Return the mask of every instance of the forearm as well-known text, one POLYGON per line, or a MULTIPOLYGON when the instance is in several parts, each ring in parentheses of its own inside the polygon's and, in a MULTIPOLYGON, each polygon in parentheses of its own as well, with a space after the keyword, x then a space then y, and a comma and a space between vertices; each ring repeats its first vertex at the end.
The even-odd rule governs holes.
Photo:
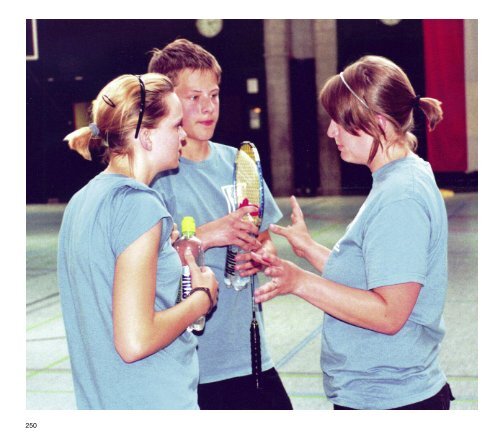
POLYGON ((271 238, 269 231, 265 231, 259 234, 258 239, 261 244, 261 248, 259 248, 259 250, 263 250, 268 253, 273 255, 277 255, 277 251, 276 247, 271 238))
POLYGON ((256 239, 254 236, 258 233, 257 227, 252 223, 248 221, 245 217, 249 212, 254 211, 254 206, 241 207, 236 211, 217 219, 199 226, 197 229, 197 237, 201 239, 204 250, 214 247, 219 247, 231 245, 236 245, 246 250, 255 249, 256 239))
POLYGON ((215 247, 220 245, 214 237, 215 221, 213 222, 209 222, 196 228, 196 235, 201 241, 203 250, 205 251, 210 248, 215 247))
POLYGON ((204 291, 197 291, 187 299, 182 301, 171 308, 154 313, 149 335, 144 337, 145 343, 150 344, 153 352, 170 344, 192 324, 199 318, 207 313, 210 305, 208 297, 204 291))
POLYGON ((304 249, 304 258, 317 270, 322 273, 327 260, 331 253, 331 250, 324 246, 318 243, 311 238, 308 244, 306 249, 304 249))
POLYGON ((302 270, 296 282, 297 286, 292 292, 316 307, 336 318, 350 324, 385 334, 394 334, 401 328, 400 321, 383 296, 373 291, 348 287, 320 277, 313 273, 302 270))
POLYGON ((207 296, 203 291, 198 291, 187 299, 166 310, 156 312, 153 310, 149 315, 136 315, 134 324, 128 326, 127 331, 122 330, 115 324, 115 346, 122 359, 128 363, 140 360, 164 348, 169 345, 180 335, 186 330, 186 328, 207 312, 209 307, 209 301, 207 296))

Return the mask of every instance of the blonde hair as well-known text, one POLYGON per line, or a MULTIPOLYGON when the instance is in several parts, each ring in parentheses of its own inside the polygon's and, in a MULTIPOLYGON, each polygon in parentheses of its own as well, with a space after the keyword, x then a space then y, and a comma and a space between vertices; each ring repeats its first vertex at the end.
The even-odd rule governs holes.
POLYGON ((441 102, 433 98, 416 96, 413 88, 407 76, 398 65, 384 57, 369 55, 362 58, 345 68, 343 75, 344 81, 339 74, 331 77, 325 84, 320 93, 320 100, 324 108, 331 118, 348 132, 354 135, 359 135, 360 130, 374 138, 368 161, 372 161, 382 143, 382 139, 387 140, 386 135, 377 118, 377 114, 385 117, 394 127, 395 135, 388 145, 402 144, 415 151, 417 147, 417 139, 412 132, 414 128, 413 110, 417 107, 421 109, 425 115, 431 132, 443 118, 441 102))
MULTIPOLYGON (((112 155, 132 155, 129 135, 137 126, 141 104, 141 84, 138 76, 132 75, 122 75, 113 80, 103 88, 91 105, 91 124, 76 130, 64 138, 70 148, 76 151, 87 160, 91 160, 94 153, 100 156, 104 162, 108 162, 112 155)), ((155 128, 161 119, 168 115, 169 111, 166 100, 166 95, 173 92, 173 85, 169 78, 164 75, 151 73, 140 76, 146 89, 145 104, 141 128, 155 128)))

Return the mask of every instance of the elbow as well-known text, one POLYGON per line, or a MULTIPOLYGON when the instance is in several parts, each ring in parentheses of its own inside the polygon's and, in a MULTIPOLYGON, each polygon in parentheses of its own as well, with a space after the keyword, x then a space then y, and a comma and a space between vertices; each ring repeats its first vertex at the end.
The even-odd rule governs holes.
POLYGON ((130 339, 126 340, 122 340, 115 338, 115 348, 118 354, 122 360, 126 363, 133 363, 144 358, 148 355, 145 348, 142 343, 138 340, 134 340, 130 339))
POLYGON ((405 325, 406 321, 402 321, 399 319, 394 319, 388 318, 379 330, 379 332, 383 333, 383 334, 392 336, 397 334, 403 327, 405 325))

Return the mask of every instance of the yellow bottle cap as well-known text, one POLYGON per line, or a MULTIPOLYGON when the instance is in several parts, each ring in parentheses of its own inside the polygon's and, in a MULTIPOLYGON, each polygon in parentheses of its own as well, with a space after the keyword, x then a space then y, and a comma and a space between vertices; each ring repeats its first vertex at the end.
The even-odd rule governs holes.
POLYGON ((181 226, 181 230, 182 234, 189 233, 193 233, 193 235, 196 231, 196 226, 194 218, 191 216, 186 216, 182 219, 181 226))

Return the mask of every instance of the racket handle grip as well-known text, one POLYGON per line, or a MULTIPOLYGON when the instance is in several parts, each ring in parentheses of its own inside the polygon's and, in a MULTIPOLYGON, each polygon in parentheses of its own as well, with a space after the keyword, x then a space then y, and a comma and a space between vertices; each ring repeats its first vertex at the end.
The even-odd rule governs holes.
POLYGON ((252 374, 255 379, 256 383, 256 388, 259 389, 263 387, 261 382, 262 376, 261 357, 260 336, 258 323, 256 319, 254 318, 251 323, 250 331, 251 339, 251 352, 252 374))

